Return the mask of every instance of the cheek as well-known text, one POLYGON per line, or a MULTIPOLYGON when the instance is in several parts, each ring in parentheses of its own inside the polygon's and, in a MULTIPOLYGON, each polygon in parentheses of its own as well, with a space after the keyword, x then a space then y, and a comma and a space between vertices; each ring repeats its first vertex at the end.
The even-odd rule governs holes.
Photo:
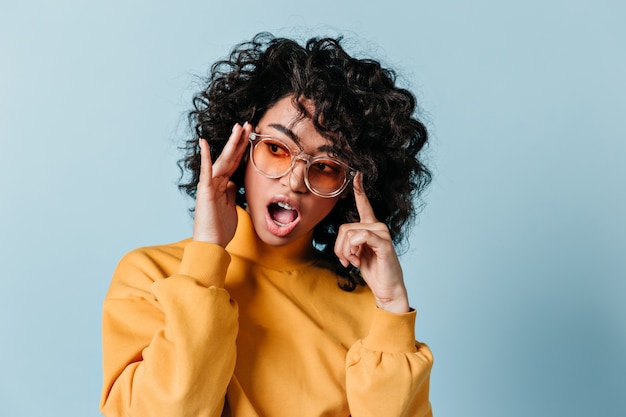
POLYGON ((326 217, 332 210, 338 202, 338 198, 327 199, 325 198, 315 197, 308 203, 308 212, 313 214, 315 219, 315 223, 318 223, 326 217))
POLYGON ((245 169, 244 178, 244 188, 247 196, 253 194, 255 190, 259 190, 268 179, 256 171, 256 170, 250 162, 248 162, 245 169))

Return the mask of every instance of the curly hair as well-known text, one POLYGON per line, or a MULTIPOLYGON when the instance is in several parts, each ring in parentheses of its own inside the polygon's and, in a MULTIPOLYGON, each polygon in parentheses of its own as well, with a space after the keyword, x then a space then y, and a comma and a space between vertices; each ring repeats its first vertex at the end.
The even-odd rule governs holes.
MULTIPOLYGON (((396 73, 372 59, 358 59, 350 56, 342 46, 342 38, 310 38, 303 46, 291 39, 280 38, 264 32, 235 46, 228 57, 213 64, 204 88, 193 99, 193 109, 187 114, 193 137, 184 143, 185 156, 179 162, 183 177, 178 187, 195 199, 200 170, 199 137, 209 141, 213 161, 220 154, 235 123, 246 121, 256 125, 267 109, 284 97, 291 97, 304 118, 310 117, 317 131, 332 142, 334 153, 363 174, 364 188, 377 218, 388 226, 395 245, 406 239, 408 228, 415 216, 421 194, 431 180, 431 173, 418 156, 429 138, 426 127, 416 116, 417 105, 415 96, 409 91, 396 85, 396 73), (302 99, 308 99, 315 105, 311 115, 301 105, 302 99)), ((316 226, 313 234, 314 244, 323 259, 331 264, 341 277, 340 288, 349 291, 365 283, 357 272, 341 267, 332 250, 340 224, 359 221, 353 194, 349 192, 347 198, 340 199, 330 214, 316 226)), ((243 179, 244 167, 243 163, 231 178, 238 188, 237 203, 245 208, 246 200, 243 179)))

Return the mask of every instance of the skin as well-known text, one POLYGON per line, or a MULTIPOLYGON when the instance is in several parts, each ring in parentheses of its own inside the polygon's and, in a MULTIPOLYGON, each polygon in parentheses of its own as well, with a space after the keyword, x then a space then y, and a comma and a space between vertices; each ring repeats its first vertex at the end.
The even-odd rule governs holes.
MULTIPOLYGON (((311 240, 314 227, 330 213, 340 197, 328 198, 319 197, 309 191, 304 181, 305 171, 305 163, 298 161, 292 170, 282 177, 275 179, 268 178, 258 172, 251 163, 247 164, 244 180, 249 213, 258 236, 265 243, 274 246, 282 246, 301 239, 311 240), (287 227, 279 227, 271 220, 267 208, 274 201, 282 201, 295 208, 298 213, 297 221, 287 227)), ((284 98, 268 109, 257 125, 256 132, 261 134, 270 135, 285 142, 295 153, 299 152, 297 143, 311 156, 325 155, 330 142, 316 131, 310 119, 300 117, 290 98, 284 98)))
MULTIPOLYGON (((271 179, 262 175, 248 162, 245 174, 244 183, 251 219, 258 236, 264 243, 274 246, 284 245, 304 239, 311 241, 313 228, 330 212, 340 197, 324 198, 314 195, 307 189, 303 179, 304 163, 298 162, 292 171, 279 178, 271 179), (297 224, 284 229, 276 226, 268 219, 268 204, 278 199, 296 207, 299 214, 297 224)), ((339 230, 334 250, 343 266, 351 264, 359 268, 363 277, 373 294, 378 308, 395 313, 407 313, 410 309, 402 269, 386 225, 378 221, 363 189, 361 173, 354 178, 354 194, 360 222, 342 225, 339 230)), ((237 226, 237 217, 235 199, 236 192, 235 185, 230 178, 241 162, 248 148, 248 137, 253 127, 247 122, 243 125, 235 124, 225 148, 215 162, 211 163, 208 143, 204 139, 199 141, 201 153, 201 170, 197 189, 193 236, 194 240, 212 243, 225 247, 233 237, 237 226)), ((286 141, 297 140, 307 153, 314 155, 324 154, 324 147, 328 142, 315 129, 311 120, 307 118, 298 118, 298 112, 289 98, 284 98, 267 111, 257 126, 257 133, 270 134, 286 141)))

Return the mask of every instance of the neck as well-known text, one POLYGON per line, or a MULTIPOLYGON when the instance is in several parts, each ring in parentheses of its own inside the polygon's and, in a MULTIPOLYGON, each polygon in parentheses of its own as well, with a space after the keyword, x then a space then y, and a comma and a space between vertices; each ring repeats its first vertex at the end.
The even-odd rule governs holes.
POLYGON ((259 238, 254 229, 248 213, 241 208, 238 208, 238 224, 236 233, 232 240, 228 245, 226 249, 231 253, 247 259, 257 264, 274 269, 290 269, 295 267, 313 262, 316 258, 314 249, 312 245, 312 232, 295 241, 285 245, 277 246, 270 245, 264 242, 259 238))

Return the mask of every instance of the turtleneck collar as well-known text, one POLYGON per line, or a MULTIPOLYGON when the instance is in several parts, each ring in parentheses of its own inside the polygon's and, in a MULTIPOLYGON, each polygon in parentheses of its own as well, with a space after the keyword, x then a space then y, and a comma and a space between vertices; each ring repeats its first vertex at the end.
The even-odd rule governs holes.
POLYGON ((308 235, 298 240, 282 246, 272 246, 267 244, 260 240, 254 229, 250 216, 242 207, 237 207, 238 219, 238 224, 237 229, 233 238, 226 248, 229 253, 247 259, 256 264, 269 268, 277 270, 288 270, 311 264, 316 261, 315 251, 312 245, 312 232, 308 235))

